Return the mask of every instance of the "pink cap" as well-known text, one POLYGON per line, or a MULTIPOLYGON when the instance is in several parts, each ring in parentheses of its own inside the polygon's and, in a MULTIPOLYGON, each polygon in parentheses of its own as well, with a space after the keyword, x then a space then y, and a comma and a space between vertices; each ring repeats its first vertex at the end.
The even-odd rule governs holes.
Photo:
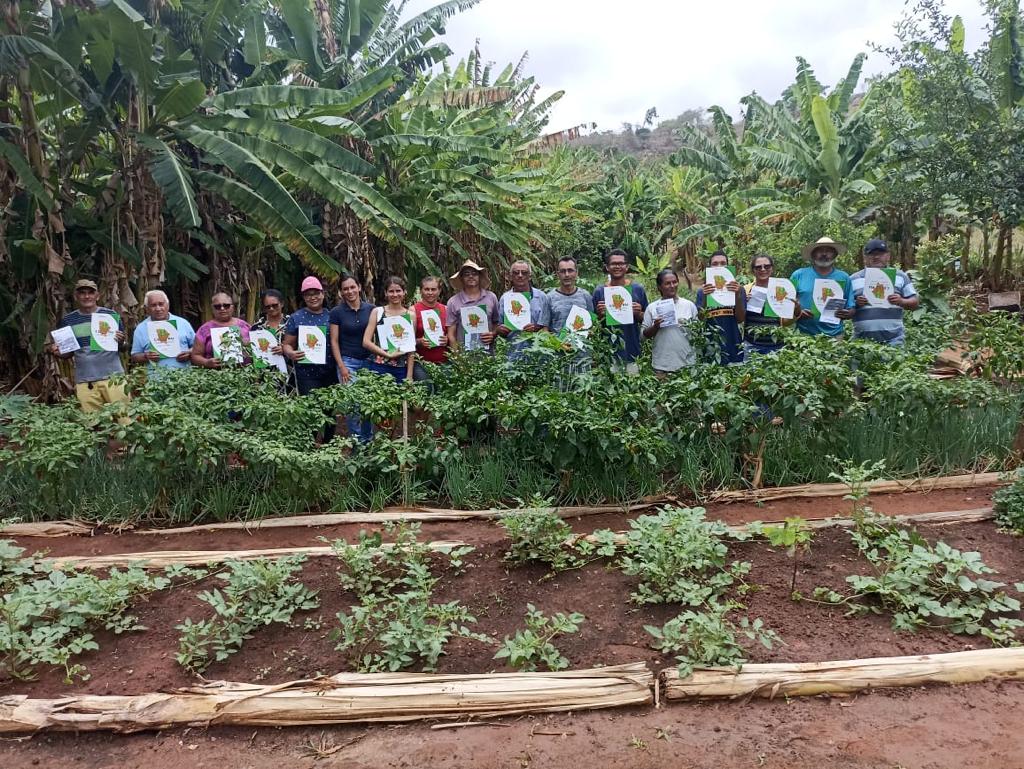
POLYGON ((304 293, 308 290, 323 290, 323 286, 318 278, 314 276, 308 276, 302 281, 300 293, 304 293))

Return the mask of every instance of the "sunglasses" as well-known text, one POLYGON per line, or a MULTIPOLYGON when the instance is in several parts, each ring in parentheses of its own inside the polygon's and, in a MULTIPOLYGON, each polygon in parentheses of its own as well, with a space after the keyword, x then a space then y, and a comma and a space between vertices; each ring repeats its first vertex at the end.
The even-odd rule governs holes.
POLYGON ((772 269, 772 265, 756 265, 752 268, 756 271, 764 271, 772 269))
POLYGON ((212 304, 213 309, 220 310, 229 309, 233 307, 233 303, 228 303, 224 304, 212 304))
POLYGON ((265 304, 263 307, 264 310, 273 310, 278 309, 282 306, 278 303, 274 303, 276 304, 265 304))

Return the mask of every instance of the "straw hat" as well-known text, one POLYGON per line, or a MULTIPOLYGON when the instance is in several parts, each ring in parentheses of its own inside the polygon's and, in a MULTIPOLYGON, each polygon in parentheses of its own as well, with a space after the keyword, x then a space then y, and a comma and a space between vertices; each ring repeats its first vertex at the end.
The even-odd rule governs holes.
POLYGON ((454 288, 459 291, 463 290, 461 275, 463 269, 470 268, 480 273, 480 285, 481 289, 487 289, 490 285, 489 279, 485 269, 472 260, 465 260, 458 270, 459 271, 450 277, 450 281, 454 288))
POLYGON ((809 260, 814 250, 824 247, 830 248, 835 251, 837 256, 841 255, 847 251, 846 245, 838 243, 827 237, 823 237, 813 243, 806 246, 802 249, 802 254, 804 258, 809 260))

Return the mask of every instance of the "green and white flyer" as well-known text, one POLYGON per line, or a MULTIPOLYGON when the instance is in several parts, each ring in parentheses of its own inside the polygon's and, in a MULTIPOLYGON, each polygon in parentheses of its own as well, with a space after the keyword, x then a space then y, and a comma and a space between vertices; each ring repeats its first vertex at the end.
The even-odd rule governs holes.
POLYGON ((735 281, 733 273, 726 267, 708 267, 706 271, 706 283, 713 286, 714 290, 706 299, 708 308, 726 308, 735 307, 736 301, 736 294, 726 288, 728 283, 735 281))
POLYGON ((149 342, 153 349, 164 359, 176 358, 182 351, 180 338, 176 322, 172 320, 165 320, 161 321, 149 320, 147 324, 147 329, 149 342))
POLYGON ((327 326, 311 325, 299 325, 297 337, 298 349, 305 357, 297 362, 314 365, 325 365, 327 353, 327 326))
POLYGON ((509 292, 503 296, 502 309, 503 324, 509 329, 523 331, 531 322, 531 315, 530 300, 525 294, 518 292, 509 292))
POLYGON ((606 286, 604 288, 605 313, 606 325, 612 326, 625 325, 631 325, 635 323, 633 312, 633 301, 631 292, 624 286, 606 286))
POLYGON ((90 314, 90 349, 94 351, 106 351, 117 352, 119 346, 116 336, 120 319, 118 314, 96 313, 90 314))
POLYGON ((770 278, 767 289, 767 302, 764 313, 765 317, 774 317, 789 320, 794 318, 797 295, 795 287, 790 280, 782 278, 770 278))
POLYGON ((896 268, 866 268, 864 278, 864 295, 870 306, 887 308, 891 306, 887 298, 895 293, 896 268))

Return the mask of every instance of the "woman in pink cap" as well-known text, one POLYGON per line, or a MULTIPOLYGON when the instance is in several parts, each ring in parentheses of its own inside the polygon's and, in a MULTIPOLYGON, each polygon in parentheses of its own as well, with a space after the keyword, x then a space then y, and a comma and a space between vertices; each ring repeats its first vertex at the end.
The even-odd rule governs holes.
MULTIPOLYGON (((294 368, 298 393, 304 396, 316 389, 338 384, 337 368, 328 348, 330 317, 329 309, 325 308, 325 294, 320 279, 309 275, 301 283, 301 293, 304 306, 290 315, 286 325, 282 346, 284 356, 295 364, 294 368)), ((334 424, 327 424, 324 431, 323 442, 329 441, 334 436, 334 424)))

